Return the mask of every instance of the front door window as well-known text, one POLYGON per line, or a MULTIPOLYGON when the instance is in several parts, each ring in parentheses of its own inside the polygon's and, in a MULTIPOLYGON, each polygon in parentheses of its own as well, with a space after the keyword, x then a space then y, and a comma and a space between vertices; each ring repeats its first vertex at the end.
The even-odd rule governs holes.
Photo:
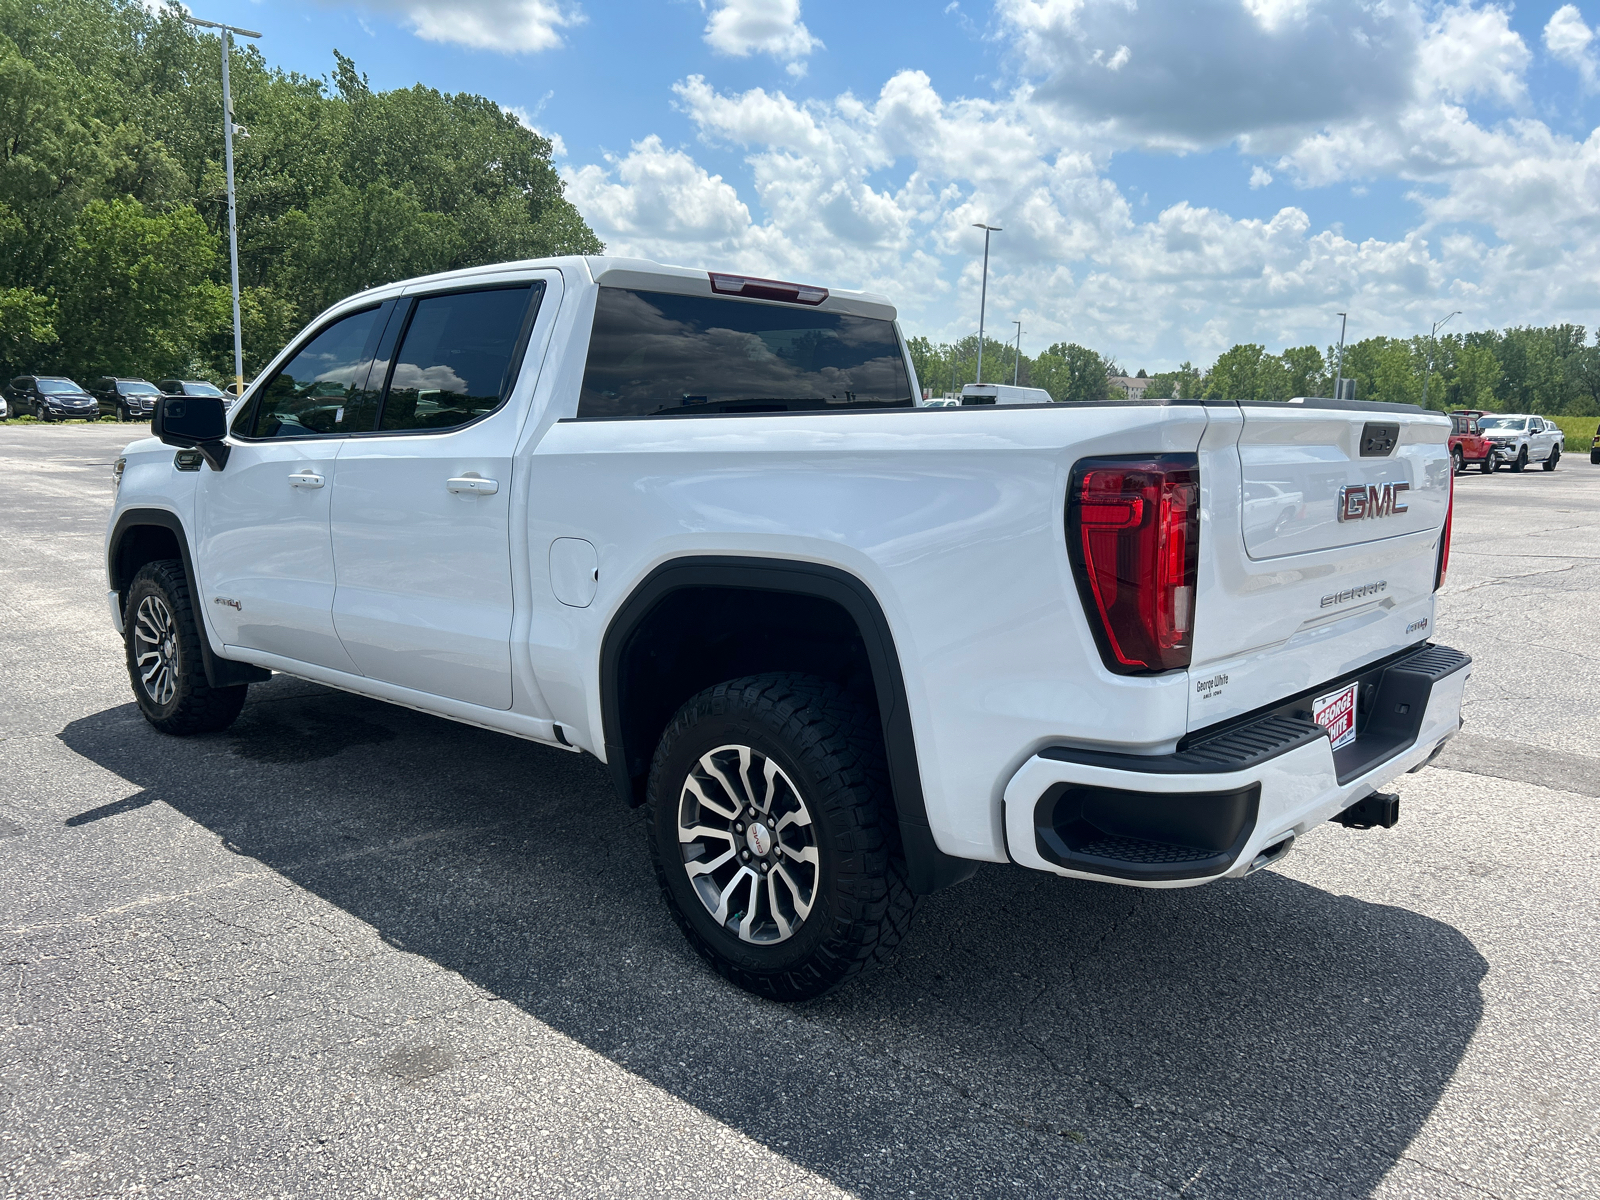
POLYGON ((377 411, 377 390, 366 386, 378 339, 392 306, 392 301, 349 315, 324 328, 258 391, 250 414, 237 430, 242 436, 259 439, 280 439, 372 431, 377 411))

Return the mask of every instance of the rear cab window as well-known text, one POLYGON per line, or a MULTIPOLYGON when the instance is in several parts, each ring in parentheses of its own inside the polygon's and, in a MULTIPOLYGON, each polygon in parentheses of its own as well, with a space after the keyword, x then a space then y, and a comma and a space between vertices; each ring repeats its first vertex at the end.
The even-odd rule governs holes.
POLYGON ((790 305, 601 286, 577 412, 579 419, 734 413, 761 413, 914 407, 914 401, 901 344, 892 321, 790 305))
POLYGON ((544 282, 537 282, 418 297, 412 309, 390 370, 387 350, 382 348, 373 376, 389 372, 378 428, 382 431, 442 431, 461 427, 495 410, 509 394, 523 334, 544 294, 544 282))

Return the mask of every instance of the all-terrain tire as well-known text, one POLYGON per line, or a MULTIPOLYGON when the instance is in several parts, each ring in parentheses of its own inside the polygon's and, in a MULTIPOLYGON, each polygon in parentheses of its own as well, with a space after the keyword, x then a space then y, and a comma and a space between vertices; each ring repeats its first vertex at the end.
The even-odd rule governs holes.
POLYGON ((1481 462, 1479 469, 1481 473, 1492 473, 1496 468, 1496 461, 1492 450, 1481 462))
POLYGON ((1451 452, 1453 463, 1453 474, 1459 474, 1463 472, 1465 468, 1465 461, 1463 452, 1458 446, 1451 452))
POLYGON ((1552 447, 1546 459, 1542 464, 1542 469, 1547 472, 1554 471, 1556 468, 1561 456, 1559 447, 1552 447))
MULTIPOLYGON (((886 959, 906 933, 917 903, 909 888, 884 755, 879 714, 870 700, 822 679, 801 674, 771 673, 724 682, 695 695, 680 708, 661 737, 651 768, 646 803, 648 838, 660 888, 673 916, 695 950, 721 975, 748 991, 780 1001, 800 1001, 822 995, 870 965, 886 959), (709 852, 680 839, 680 819, 693 807, 690 824, 719 818, 693 798, 690 779, 708 780, 704 765, 715 754, 736 762, 739 747, 777 767, 809 814, 810 825, 778 833, 779 841, 800 832, 813 843, 817 857, 810 909, 785 938, 761 945, 741 936, 739 918, 771 903, 752 888, 742 909, 719 923, 690 876, 691 864, 709 862, 709 852)), ((737 856, 746 847, 729 837, 737 856)))
POLYGON ((217 688, 209 685, 204 668, 198 623, 183 565, 177 560, 156 560, 141 567, 128 587, 124 618, 126 659, 131 683, 140 710, 152 726, 164 733, 181 736, 220 731, 230 726, 238 716, 247 696, 248 684, 217 688))

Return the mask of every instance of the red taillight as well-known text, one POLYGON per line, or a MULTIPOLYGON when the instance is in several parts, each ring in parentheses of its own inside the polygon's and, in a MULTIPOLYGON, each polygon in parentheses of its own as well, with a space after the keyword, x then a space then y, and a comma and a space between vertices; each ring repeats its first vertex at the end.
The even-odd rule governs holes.
POLYGON ((1454 473, 1450 473, 1450 495, 1445 522, 1443 528, 1436 575, 1435 590, 1437 591, 1444 583, 1449 563, 1450 545, 1452 532, 1453 510, 1454 473))
POLYGON ((1096 637, 1108 668, 1123 674, 1187 668, 1191 657, 1199 523, 1198 465, 1196 455, 1175 454, 1141 458, 1084 460, 1075 467, 1068 499, 1069 550, 1086 607, 1099 624, 1096 637))
POLYGON ((829 293, 826 288, 773 280, 712 272, 709 276, 713 291, 720 294, 812 305, 818 305, 828 298, 829 293))

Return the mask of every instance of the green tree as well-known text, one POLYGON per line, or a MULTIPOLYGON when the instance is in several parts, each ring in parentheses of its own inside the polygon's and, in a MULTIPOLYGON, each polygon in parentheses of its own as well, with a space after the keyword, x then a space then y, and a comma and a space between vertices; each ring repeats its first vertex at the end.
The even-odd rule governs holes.
POLYGON ((227 291, 210 278, 218 261, 217 239, 191 207, 175 208, 165 213, 147 214, 138 201, 130 200, 91 203, 83 209, 50 279, 59 314, 57 332, 67 332, 56 357, 60 369, 75 376, 148 373, 155 377, 189 364, 196 343, 228 317, 227 291))
POLYGON ((1331 390, 1331 380, 1322 354, 1313 344, 1299 347, 1287 348, 1279 356, 1283 365, 1285 390, 1288 394, 1282 398, 1326 396, 1331 390))
POLYGON ((1033 386, 1046 388, 1054 401, 1079 403, 1112 399, 1108 378, 1112 364, 1095 351, 1074 343, 1055 343, 1033 363, 1033 386))
POLYGON ((50 298, 30 288, 0 288, 0 379, 7 379, 17 374, 26 373, 42 354, 54 346, 57 340, 54 324, 56 316, 55 304, 50 298))
POLYGON ((1199 397, 1203 388, 1201 373, 1189 362, 1185 360, 1176 371, 1158 372, 1149 377, 1151 381, 1144 394, 1149 399, 1191 399, 1199 397))
MULTIPOLYGON (((195 279, 180 287, 169 277, 161 302, 129 301, 92 323, 82 298, 128 267, 133 225, 187 212, 216 240, 226 231, 219 41, 185 24, 175 4, 154 13, 137 0, 0 0, 0 289, 33 289, 55 306, 48 324, 60 340, 56 350, 12 338, 3 353, 23 355, 32 369, 47 356, 80 365, 131 352, 179 359, 216 377, 231 374, 231 322, 225 305, 209 328, 196 324, 209 310, 195 279), (140 321, 173 320, 171 328, 121 329, 138 311, 140 321), (86 216, 92 206, 131 202, 139 208, 86 216), (88 264, 99 275, 75 282, 68 262, 88 264), (90 235, 112 239, 104 248, 84 245, 90 235), (167 303, 182 293, 195 303, 167 303)), ((602 245, 563 194, 547 141, 483 96, 442 93, 424 86, 375 92, 350 59, 335 52, 331 82, 270 68, 255 46, 235 46, 229 60, 235 116, 251 135, 236 142, 242 316, 247 370, 259 369, 310 316, 349 291, 416 273, 556 254, 600 252, 602 245)), ((212 254, 204 282, 227 287, 227 257, 212 254)), ((189 247, 184 216, 163 235, 189 247)), ((186 270, 205 257, 184 249, 173 269, 186 270)), ((123 363, 124 369, 154 374, 155 359, 123 363)))
MULTIPOLYGON (((1589 417, 1600 415, 1600 344, 1577 350, 1565 360, 1564 368, 1568 387, 1568 415, 1589 417)), ((1597 342, 1600 342, 1600 331, 1597 331, 1597 342)))
POLYGON ((1267 358, 1264 345, 1246 343, 1235 345, 1221 355, 1207 374, 1204 395, 1208 399, 1256 400, 1265 398, 1262 393, 1268 380, 1263 378, 1263 361, 1267 358))

